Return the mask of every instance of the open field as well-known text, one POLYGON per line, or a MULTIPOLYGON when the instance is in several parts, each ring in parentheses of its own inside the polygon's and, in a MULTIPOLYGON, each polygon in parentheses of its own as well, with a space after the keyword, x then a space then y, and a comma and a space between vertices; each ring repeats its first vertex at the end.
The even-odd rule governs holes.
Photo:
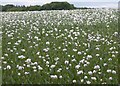
POLYGON ((113 9, 88 9, 84 10, 74 10, 58 11, 60 10, 52 11, 28 12, 3 12, 2 15, 3 19, 2 24, 3 31, 2 38, 3 36, 2 43, 2 64, 3 74, 2 72, 3 80, 3 84, 21 84, 19 83, 28 84, 69 84, 73 83, 86 84, 118 84, 118 41, 117 36, 118 38, 118 23, 117 10, 113 9))

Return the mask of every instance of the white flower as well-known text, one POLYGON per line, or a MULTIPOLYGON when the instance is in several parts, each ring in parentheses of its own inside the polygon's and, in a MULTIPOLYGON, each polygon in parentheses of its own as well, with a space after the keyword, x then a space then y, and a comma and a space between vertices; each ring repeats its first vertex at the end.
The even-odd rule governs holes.
POLYGON ((79 55, 81 55, 83 53, 79 51, 78 54, 79 55))
POLYGON ((92 80, 97 80, 96 77, 91 77, 92 80))
POLYGON ((116 71, 114 70, 111 71, 113 72, 111 73, 116 74, 116 71))
POLYGON ((83 73, 82 69, 81 71, 78 71, 77 73, 78 75, 83 74, 83 73))
POLYGON ((4 54, 4 56, 8 56, 8 54, 4 54))
POLYGON ((44 52, 48 52, 49 50, 49 48, 47 48, 43 49, 44 52))
POLYGON ((78 69, 80 68, 80 65, 76 65, 75 68, 78 69))
POLYGON ((118 32, 114 32, 114 35, 117 36, 118 34, 118 32))
POLYGON ((75 59, 70 60, 73 62, 74 62, 77 60, 75 59))
POLYGON ((93 70, 93 73, 96 73, 96 70, 93 70))
POLYGON ((35 69, 32 71, 36 72, 38 70, 35 69))
POLYGON ((96 54, 97 57, 101 55, 97 54, 96 54))
POLYGON ((54 68, 55 68, 55 65, 52 65, 49 67, 54 68))
POLYGON ((108 69, 107 72, 110 73, 111 71, 112 70, 108 69))
POLYGON ((38 67, 34 66, 31 68, 35 69, 38 67))
POLYGON ((81 82, 84 82, 84 79, 81 79, 81 82))
POLYGON ((22 73, 18 73, 19 77, 21 74, 22 73))
POLYGON ((39 52, 35 53, 38 55, 41 53, 39 52))
POLYGON ((27 67, 30 67, 30 65, 27 65, 27 67))
POLYGON ((91 82, 89 81, 85 82, 88 84, 91 84, 91 82))
POLYGON ((97 50, 99 50, 98 46, 96 49, 97 50))
POLYGON ((63 76, 59 76, 60 80, 62 77, 63 76))
POLYGON ((61 68, 60 68, 56 71, 59 72, 63 69, 61 68))
POLYGON ((90 58, 92 58, 92 55, 87 55, 88 60, 90 58))
POLYGON ((60 59, 57 57, 53 60, 58 61, 60 59))
POLYGON ((1 57, 1 59, 4 59, 4 57, 1 57))
POLYGON ((46 44, 49 45, 50 43, 51 42, 47 41, 46 44))
POLYGON ((57 79, 58 78, 57 75, 51 75, 49 76, 53 79, 57 79))
POLYGON ((49 61, 46 61, 46 64, 49 64, 49 61))
POLYGON ((42 67, 38 65, 38 69, 40 70, 44 70, 43 69, 42 67))
POLYGON ((98 65, 94 66, 94 69, 100 69, 100 67, 101 66, 98 65))
POLYGON ((23 59, 26 57, 24 55, 20 55, 20 56, 17 57, 23 59))
POLYGON ((19 45, 20 44, 16 42, 15 45, 19 45))
POLYGON ((64 63, 67 64, 69 64, 69 61, 66 60, 64 63))
POLYGON ((110 61, 113 59, 111 58, 107 59, 110 61))
POLYGON ((76 83, 76 80, 73 80, 73 83, 76 83))
POLYGON ((25 49, 21 49, 21 51, 25 52, 25 49))
POLYGON ((109 80, 112 80, 114 78, 110 77, 109 76, 109 80))
POLYGON ((7 64, 7 62, 5 61, 2 62, 5 64, 7 64))
POLYGON ((7 65, 7 69, 11 69, 11 66, 9 65, 7 65))
POLYGON ((88 66, 86 65, 88 64, 84 64, 84 67, 88 66))
POLYGON ((25 68, 22 66, 18 66, 18 70, 21 70, 25 68))
POLYGON ((104 63, 103 66, 106 66, 107 64, 108 63, 104 63))
POLYGON ((76 50, 78 49, 73 49, 74 52, 78 51, 76 50))
POLYGON ((63 51, 67 51, 66 47, 64 50, 63 48, 63 51))
POLYGON ((8 44, 11 44, 11 42, 8 42, 8 44))
POLYGON ((89 77, 85 76, 84 75, 84 79, 87 79, 89 77))
POLYGON ((18 40, 19 44, 21 41, 22 40, 18 40))
POLYGON ((32 63, 35 65, 36 65, 39 63, 37 62, 32 63))
POLYGON ((115 57, 114 53, 112 56, 113 57, 115 57))
POLYGON ((29 59, 25 60, 26 63, 30 63, 31 61, 31 59, 29 59))
POLYGON ((30 73, 28 72, 23 73, 26 75, 27 75, 30 73))
POLYGON ((91 75, 93 74, 92 71, 89 71, 88 74, 91 75))

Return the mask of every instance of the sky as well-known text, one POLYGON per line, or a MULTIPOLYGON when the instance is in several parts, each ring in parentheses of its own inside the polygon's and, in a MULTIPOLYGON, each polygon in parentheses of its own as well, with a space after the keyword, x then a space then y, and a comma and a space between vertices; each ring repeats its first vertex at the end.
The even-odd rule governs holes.
POLYGON ((117 8, 118 6, 118 4, 119 0, 0 0, 0 4, 4 5, 9 4, 20 5, 24 5, 28 6, 33 5, 41 5, 55 1, 66 1, 70 3, 70 4, 74 4, 75 7, 102 7, 113 8, 117 8))

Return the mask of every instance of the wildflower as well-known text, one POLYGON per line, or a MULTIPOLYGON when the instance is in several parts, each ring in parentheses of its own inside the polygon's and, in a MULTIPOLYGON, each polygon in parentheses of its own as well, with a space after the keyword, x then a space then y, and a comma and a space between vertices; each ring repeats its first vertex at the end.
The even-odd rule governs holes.
POLYGON ((51 75, 49 76, 53 79, 57 79, 58 78, 57 75, 51 75))
POLYGON ((114 70, 111 71, 113 72, 111 73, 116 74, 116 71, 114 70))
POLYGON ((24 55, 20 55, 20 56, 17 57, 23 59, 26 57, 24 55))
POLYGON ((78 49, 73 49, 74 52, 78 51, 76 50, 78 49))
POLYGON ((92 55, 87 55, 88 60, 89 59, 92 58, 92 55))
POLYGON ((88 81, 85 83, 89 84, 92 82, 88 81))
POLYGON ((98 65, 94 66, 94 69, 100 69, 100 67, 101 66, 98 65))
POLYGON ((97 80, 96 77, 91 77, 92 80, 97 80))
POLYGON ((59 76, 60 80, 62 77, 63 76, 59 76))
POLYGON ((44 69, 40 66, 38 66, 39 71, 40 70, 42 70, 44 69))
POLYGON ((21 49, 21 51, 25 52, 25 49, 21 49))
POLYGON ((23 73, 26 75, 27 75, 30 73, 28 72, 23 73))
POLYGON ((97 54, 95 55, 98 57, 101 55, 97 54))
POLYGON ((91 75, 93 74, 92 71, 89 71, 88 74, 91 75))
POLYGON ((76 65, 75 68, 78 69, 80 68, 80 65, 76 65))
POLYGON ((31 61, 31 59, 29 59, 25 60, 26 63, 30 63, 31 61))
POLYGON ((76 83, 78 81, 74 80, 73 79, 73 83, 76 83))
POLYGON ((83 71, 78 71, 77 73, 78 75, 83 74, 83 71))
POLYGON ((18 73, 19 77, 21 74, 22 73, 18 73))
POLYGON ((7 65, 7 69, 11 69, 11 66, 9 65, 7 65))
POLYGON ((112 70, 108 69, 107 72, 110 73, 111 71, 112 70))
POLYGON ((84 79, 87 79, 89 77, 85 76, 84 75, 84 79))
POLYGON ((69 61, 66 60, 64 63, 67 64, 69 64, 69 61))
POLYGON ((113 80, 113 78, 111 77, 109 77, 109 80, 113 80))
POLYGON ((55 65, 52 65, 49 67, 54 68, 55 68, 55 65))
POLYGON ((51 42, 47 41, 46 44, 49 45, 50 43, 51 42))
POLYGON ((83 53, 79 51, 78 54, 79 55, 81 55, 83 53))

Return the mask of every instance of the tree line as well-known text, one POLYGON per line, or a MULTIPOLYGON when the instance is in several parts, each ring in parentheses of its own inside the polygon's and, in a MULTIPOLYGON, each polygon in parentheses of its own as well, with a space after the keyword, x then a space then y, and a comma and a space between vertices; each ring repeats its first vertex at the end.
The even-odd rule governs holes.
POLYGON ((35 11, 48 10, 66 10, 75 9, 74 5, 72 4, 67 3, 69 2, 50 2, 52 3, 48 3, 41 6, 40 5, 28 6, 23 5, 21 6, 16 5, 16 6, 12 4, 8 4, 4 6, 2 6, 2 11, 35 11))
MULTIPOLYGON (((48 3, 41 6, 40 5, 28 6, 23 5, 21 6, 16 5, 16 6, 12 4, 8 4, 4 6, 0 6, 2 7, 2 11, 6 12, 9 11, 35 11, 48 10, 67 10, 78 9, 80 9, 73 6, 75 5, 71 4, 67 3, 69 2, 50 2, 52 3, 48 3)), ((84 9, 88 9, 86 8, 81 8, 84 9)))

